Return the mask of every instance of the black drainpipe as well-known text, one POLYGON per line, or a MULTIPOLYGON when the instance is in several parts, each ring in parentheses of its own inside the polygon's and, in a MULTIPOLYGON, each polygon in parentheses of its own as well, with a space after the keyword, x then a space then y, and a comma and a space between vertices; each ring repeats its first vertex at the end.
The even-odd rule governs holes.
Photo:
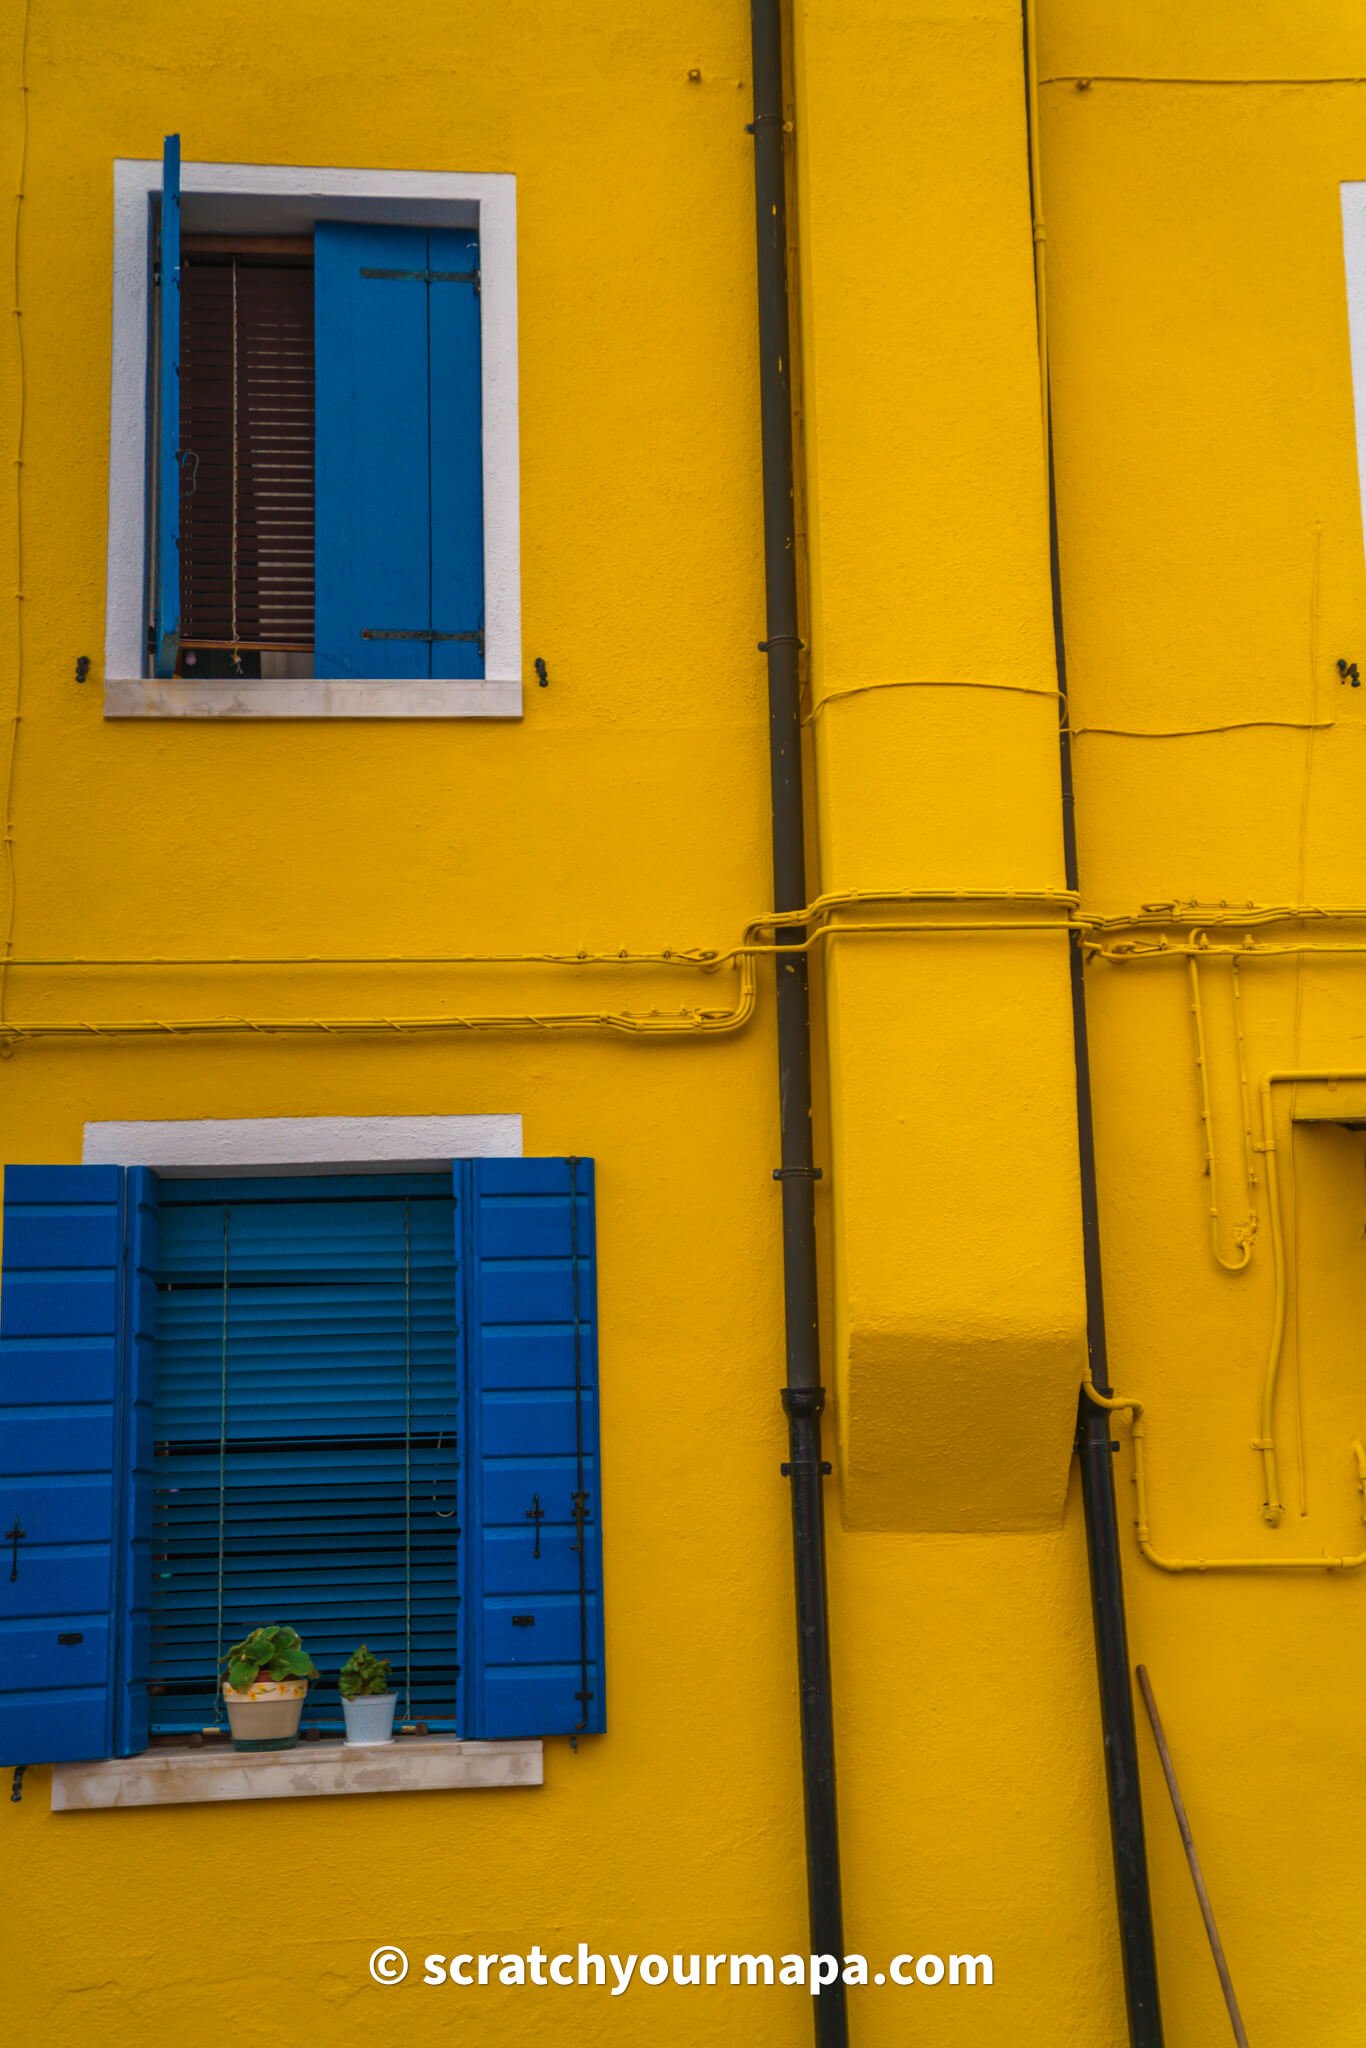
MULTIPOLYGON (((824 1403, 819 1351, 808 971, 805 953, 776 960, 781 1165, 775 1175, 781 1187, 787 1379, 781 1396, 788 1423, 790 1495, 794 1556, 801 1742, 811 1955, 844 1957, 825 1547, 821 1415, 824 1403)), ((765 652, 768 664, 774 908, 783 912, 804 907, 806 891, 798 671, 798 622, 786 223, 781 0, 752 0, 755 188, 766 603, 765 652)), ((817 2048, 845 2048, 848 2036, 844 1985, 840 1977, 812 2000, 817 2048)), ((783 937, 800 942, 804 932, 791 928, 783 937)))
MULTIPOLYGON (((1123 1976, 1131 2048, 1164 2048, 1115 1494, 1113 1416, 1080 1395, 1076 1447, 1080 1464, 1123 1976)), ((1069 942, 1088 1358, 1095 1391, 1111 1395, 1102 1275, 1088 1028, 1081 935, 1073 930, 1069 942)), ((1047 451, 1051 596, 1060 709, 1060 771, 1065 884, 1070 891, 1079 889, 1073 766, 1067 700, 1067 677, 1050 393, 1043 391, 1047 451)), ((1024 8, 1026 82, 1029 78, 1028 12, 1024 8)), ((1026 122, 1032 123, 1031 95, 1026 85, 1026 122)), ((1031 165, 1035 137, 1029 135, 1031 165)))
MULTIPOLYGON (((1079 1403, 1077 1453, 1080 1463, 1124 1983, 1131 2048, 1163 2048, 1163 2040, 1115 1495, 1113 1417, 1082 1395, 1079 1403)), ((1070 934, 1070 970, 1075 1059, 1088 1356, 1093 1383, 1098 1393, 1111 1394, 1102 1282, 1087 1021, 1080 936, 1070 934)), ((1066 886, 1078 888, 1072 767, 1063 697, 1062 790, 1066 886)), ((1060 690, 1066 688, 1058 593, 1056 517, 1053 521, 1054 604, 1060 690)))

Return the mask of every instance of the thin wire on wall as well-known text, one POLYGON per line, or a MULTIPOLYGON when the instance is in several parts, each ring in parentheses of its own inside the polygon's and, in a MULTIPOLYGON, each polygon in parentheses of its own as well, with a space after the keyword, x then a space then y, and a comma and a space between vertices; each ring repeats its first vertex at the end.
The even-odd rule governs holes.
POLYGON ((17 888, 14 840, 14 786, 24 682, 24 470, 26 423, 26 371, 20 286, 23 208, 26 186, 29 129, 27 65, 30 0, 24 0, 19 37, 19 78, 20 114, 13 239, 12 282, 16 366, 15 507, 15 641, 13 693, 5 750, 2 812, 6 878, 3 944, 0 948, 0 1018, 4 1017, 8 962, 13 946, 17 888))

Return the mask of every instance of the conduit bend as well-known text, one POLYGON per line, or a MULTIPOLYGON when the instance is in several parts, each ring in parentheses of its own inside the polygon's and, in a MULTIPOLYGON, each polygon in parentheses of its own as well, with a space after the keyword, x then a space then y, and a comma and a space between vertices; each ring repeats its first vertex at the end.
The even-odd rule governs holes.
MULTIPOLYGON (((1366 1568, 1366 1550, 1354 1555, 1328 1555, 1285 1558, 1178 1558, 1166 1556, 1157 1551, 1151 1542, 1147 1488, 1146 1429, 1143 1403, 1124 1395, 1102 1395, 1088 1377, 1081 1385, 1086 1399, 1101 1410, 1129 1414, 1135 1496, 1135 1526, 1138 1548, 1148 1563, 1169 1574, 1221 1572, 1348 1572, 1366 1568)), ((1366 1524, 1366 1446, 1355 1440, 1351 1447, 1357 1470, 1357 1486, 1362 1498, 1362 1520, 1366 1524)))
POLYGON ((173 971, 211 969, 544 967, 559 970, 686 969, 712 976, 725 968, 737 968, 739 985, 733 1006, 633 1012, 624 1010, 360 1015, 347 1017, 242 1015, 192 1018, 58 1019, 0 1018, 0 1052, 28 1039, 88 1039, 246 1034, 262 1037, 316 1033, 331 1036, 489 1032, 607 1031, 647 1038, 729 1034, 744 1028, 757 1008, 757 960, 800 961, 823 939, 930 934, 1024 933, 1066 930, 1076 906, 1075 892, 1057 890, 890 890, 836 891, 797 908, 770 912, 750 921, 740 944, 727 949, 685 948, 383 955, 23 956, 6 963, 16 971, 173 971), (964 904, 1043 908, 1055 914, 1044 918, 883 917, 873 922, 835 921, 835 913, 862 905, 882 907, 913 903, 952 912, 964 904))

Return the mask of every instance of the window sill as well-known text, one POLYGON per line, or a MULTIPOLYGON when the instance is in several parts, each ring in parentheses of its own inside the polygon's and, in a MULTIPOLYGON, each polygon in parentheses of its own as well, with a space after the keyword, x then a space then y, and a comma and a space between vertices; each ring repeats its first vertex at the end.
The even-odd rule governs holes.
POLYGON ((472 1742, 426 1736, 373 1747, 351 1747, 340 1741, 307 1743, 288 1751, 242 1754, 230 1749, 157 1749, 129 1758, 55 1765, 52 1772, 51 1808, 55 1812, 123 1807, 375 1793, 540 1786, 543 1781, 543 1752, 541 1740, 472 1742))
POLYGON ((518 679, 489 679, 470 681, 397 680, 255 680, 196 682, 181 680, 124 679, 109 677, 105 682, 104 715, 110 719, 140 718, 261 719, 427 719, 472 718, 513 719, 522 716, 522 684, 518 679))

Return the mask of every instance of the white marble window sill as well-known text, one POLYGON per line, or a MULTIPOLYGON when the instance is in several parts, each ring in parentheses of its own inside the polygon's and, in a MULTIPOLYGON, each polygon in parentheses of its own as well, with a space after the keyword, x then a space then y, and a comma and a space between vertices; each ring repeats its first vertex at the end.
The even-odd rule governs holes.
POLYGON ((54 1812, 121 1807, 392 1792, 541 1786, 543 1779, 543 1750, 541 1740, 469 1742, 453 1738, 426 1737, 367 1747, 332 1741, 301 1744, 293 1750, 245 1754, 229 1749, 157 1748, 131 1758, 54 1765, 50 1806, 54 1812))
POLYGON ((233 720, 304 719, 521 719, 522 687, 519 677, 466 680, 225 680, 206 682, 109 677, 105 684, 105 718, 113 719, 139 718, 233 720))

